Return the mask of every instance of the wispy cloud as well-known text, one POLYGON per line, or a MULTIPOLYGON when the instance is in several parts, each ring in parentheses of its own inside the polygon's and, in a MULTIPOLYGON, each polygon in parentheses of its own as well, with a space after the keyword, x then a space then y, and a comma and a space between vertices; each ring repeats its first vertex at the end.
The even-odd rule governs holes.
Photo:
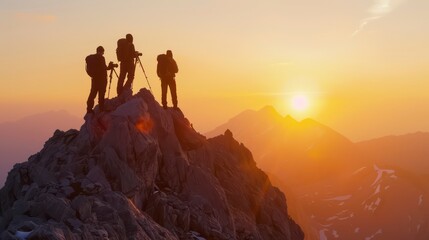
POLYGON ((406 1, 407 0, 373 0, 373 4, 372 5, 368 10, 369 15, 361 21, 359 26, 354 32, 351 36, 355 36, 360 32, 369 24, 372 22, 377 20, 387 15, 393 11, 402 3, 406 1))
POLYGON ((14 18, 20 21, 27 22, 46 23, 51 23, 56 21, 57 19, 57 17, 55 15, 47 14, 33 13, 27 12, 18 12, 14 14, 14 18))

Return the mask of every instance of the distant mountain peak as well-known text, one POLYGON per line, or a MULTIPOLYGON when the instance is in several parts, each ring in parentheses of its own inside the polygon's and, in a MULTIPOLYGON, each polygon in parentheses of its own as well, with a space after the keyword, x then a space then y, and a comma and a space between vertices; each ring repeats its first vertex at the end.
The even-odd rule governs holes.
MULTIPOLYGON (((0 123, 0 125, 22 123, 28 122, 43 121, 49 120, 49 118, 54 118, 58 119, 59 118, 68 119, 72 119, 76 121, 77 117, 71 114, 66 110, 62 109, 58 110, 52 110, 44 112, 34 114, 26 116, 23 117, 14 121, 8 121, 0 123)), ((82 122, 81 120, 78 121, 82 122)))
POLYGON ((290 115, 286 115, 284 118, 284 121, 287 123, 297 124, 299 122, 290 115))
POLYGON ((263 113, 267 113, 276 114, 280 115, 275 108, 271 105, 267 105, 263 107, 257 112, 263 113))

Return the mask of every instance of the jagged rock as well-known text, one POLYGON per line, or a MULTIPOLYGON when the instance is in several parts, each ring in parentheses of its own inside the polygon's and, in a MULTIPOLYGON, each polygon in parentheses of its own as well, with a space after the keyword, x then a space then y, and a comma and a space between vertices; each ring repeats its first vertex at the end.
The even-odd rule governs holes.
POLYGON ((191 123, 185 117, 181 111, 171 111, 171 117, 172 117, 175 128, 175 132, 177 136, 183 150, 187 151, 199 148, 203 145, 206 139, 205 137, 200 134, 197 133, 193 128, 191 123))
POLYGON ((85 123, 80 130, 56 131, 40 152, 30 157, 28 161, 14 166, 10 172, 5 185, 0 191, 0 230, 2 239, 16 239, 14 234, 22 229, 29 239, 228 239, 303 239, 302 231, 288 215, 285 196, 280 191, 272 186, 265 174, 257 168, 249 150, 235 140, 231 131, 209 140, 194 130, 190 122, 179 109, 164 110, 147 90, 143 89, 136 95, 127 92, 119 98, 106 100, 106 112, 101 112, 96 108, 95 113, 85 116, 85 123))
POLYGON ((30 217, 25 215, 16 215, 18 216, 14 216, 13 220, 10 222, 8 230, 13 233, 15 233, 18 231, 26 232, 30 232, 37 228, 39 225, 43 223, 42 219, 30 217))
POLYGON ((68 218, 70 219, 66 219, 65 222, 72 230, 80 229, 83 225, 83 223, 77 219, 75 218, 68 218))
POLYGON ((27 201, 34 199, 34 197, 35 197, 40 194, 40 190, 38 184, 36 183, 32 183, 26 191, 24 196, 24 200, 27 201))
POLYGON ((49 223, 51 224, 47 224, 40 226, 31 232, 27 239, 31 240, 34 239, 44 239, 49 240, 66 239, 75 240, 79 239, 77 235, 73 234, 67 227, 56 223, 49 223))
POLYGON ((28 202, 23 199, 18 199, 20 200, 15 201, 11 209, 12 211, 12 215, 22 215, 28 211, 30 210, 30 206, 29 202, 28 202))
POLYGON ((5 231, 0 235, 0 239, 5 240, 21 240, 18 238, 14 235, 7 231, 5 231))
POLYGON ((85 221, 90 218, 91 218, 92 214, 92 203, 90 199, 88 197, 84 196, 78 196, 72 200, 71 204, 72 208, 76 211, 77 215, 77 216, 80 220, 85 221))
POLYGON ((55 197, 54 195, 50 194, 42 194, 39 199, 41 201, 44 203, 44 208, 43 210, 46 215, 51 218, 59 222, 61 222, 69 218, 75 217, 75 211, 71 208, 70 203, 71 202, 67 199, 55 197))

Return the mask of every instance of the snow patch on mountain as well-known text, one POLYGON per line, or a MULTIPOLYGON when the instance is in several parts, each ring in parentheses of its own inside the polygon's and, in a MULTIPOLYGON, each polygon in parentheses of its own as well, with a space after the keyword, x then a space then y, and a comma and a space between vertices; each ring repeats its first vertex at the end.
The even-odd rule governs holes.
POLYGON ((358 169, 351 174, 354 175, 355 175, 361 172, 366 169, 366 167, 362 167, 358 169))
POLYGON ((323 229, 319 231, 319 240, 328 240, 328 239, 325 232, 326 232, 330 231, 327 229, 323 229))
POLYGON ((353 196, 350 194, 349 195, 339 196, 331 198, 325 199, 323 200, 328 201, 344 201, 349 199, 353 196))
POLYGON ((365 238, 365 240, 371 240, 377 236, 377 235, 382 234, 383 230, 382 232, 382 229, 378 229, 380 230, 376 230, 378 231, 376 232, 372 235, 368 237, 365 238))
POLYGON ((381 169, 376 165, 374 163, 374 169, 377 173, 377 176, 375 180, 372 184, 371 186, 373 186, 378 183, 381 179, 384 173, 385 174, 389 174, 389 176, 393 178, 397 178, 397 176, 393 175, 395 172, 395 170, 385 169, 381 169))

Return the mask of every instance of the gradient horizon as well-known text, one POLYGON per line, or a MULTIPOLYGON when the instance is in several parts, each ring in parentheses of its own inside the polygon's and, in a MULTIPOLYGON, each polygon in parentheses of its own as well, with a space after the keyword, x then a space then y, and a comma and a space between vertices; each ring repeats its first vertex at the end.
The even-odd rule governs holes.
MULTIPOLYGON (((84 71, 84 57, 94 52, 97 46, 104 45, 106 61, 115 61, 116 40, 132 32, 136 49, 143 53, 142 60, 156 99, 160 101, 160 82, 156 75, 156 56, 168 49, 172 50, 179 67, 177 78, 179 106, 199 132, 209 131, 245 109, 259 109, 266 105, 272 105, 284 115, 290 115, 298 120, 309 117, 329 126, 354 141, 387 135, 429 130, 429 85, 427 67, 429 60, 429 30, 427 26, 429 2, 422 0, 360 0, 320 2, 315 0, 293 1, 206 1, 187 0, 179 2, 159 1, 151 3, 136 1, 119 2, 113 1, 86 1, 58 2, 50 0, 31 2, 5 0, 0 3, 1 54, 0 61, 0 112, 0 122, 16 120, 21 117, 46 111, 64 109, 75 115, 83 117, 91 81, 84 71), (309 108, 305 111, 294 110, 289 101, 299 93, 309 97, 309 108)), ((141 69, 137 69, 134 84, 134 92, 147 85, 141 69)), ((113 78, 110 96, 115 96, 117 79, 113 78)))

